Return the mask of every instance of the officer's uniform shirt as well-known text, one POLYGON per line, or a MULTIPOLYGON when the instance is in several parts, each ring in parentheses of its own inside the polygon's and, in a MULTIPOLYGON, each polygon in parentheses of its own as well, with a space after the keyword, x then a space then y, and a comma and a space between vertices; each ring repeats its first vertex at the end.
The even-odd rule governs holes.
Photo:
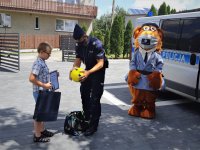
POLYGON ((76 58, 80 58, 86 66, 86 70, 88 70, 94 67, 97 63, 97 59, 105 59, 105 52, 103 47, 101 41, 96 38, 90 37, 89 36, 88 43, 86 46, 78 45, 77 44, 76 51, 76 58))
MULTIPOLYGON (((163 64, 163 60, 160 54, 154 51, 151 51, 148 56, 147 62, 145 65, 144 58, 145 53, 138 49, 139 50, 136 50, 132 59, 130 63, 130 70, 137 70, 151 72, 155 71, 162 72, 163 64)), ((138 84, 133 86, 137 89, 143 89, 152 91, 154 90, 150 87, 149 86, 149 81, 146 75, 141 74, 141 79, 140 79, 138 84)), ((164 79, 162 83, 163 85, 161 86, 164 86, 164 79)))

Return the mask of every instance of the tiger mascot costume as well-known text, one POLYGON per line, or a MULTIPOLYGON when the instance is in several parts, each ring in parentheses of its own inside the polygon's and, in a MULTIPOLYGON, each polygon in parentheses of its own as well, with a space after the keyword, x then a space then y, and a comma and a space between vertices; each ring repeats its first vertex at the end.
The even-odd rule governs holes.
POLYGON ((162 44, 163 33, 156 23, 146 23, 141 26, 135 29, 133 34, 135 46, 135 51, 133 57, 130 62, 130 70, 128 74, 128 78, 127 80, 130 92, 132 96, 132 101, 133 105, 128 111, 128 115, 135 116, 144 118, 151 119, 155 117, 155 101, 158 95, 158 91, 164 86, 164 82, 162 74, 163 64, 163 60, 160 54, 161 50, 162 44))

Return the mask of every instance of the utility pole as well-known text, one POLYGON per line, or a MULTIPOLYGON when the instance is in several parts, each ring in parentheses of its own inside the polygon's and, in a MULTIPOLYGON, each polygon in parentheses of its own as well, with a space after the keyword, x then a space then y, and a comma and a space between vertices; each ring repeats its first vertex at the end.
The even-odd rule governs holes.
POLYGON ((114 18, 114 14, 115 6, 115 0, 113 0, 112 5, 112 12, 111 25, 112 26, 114 18))

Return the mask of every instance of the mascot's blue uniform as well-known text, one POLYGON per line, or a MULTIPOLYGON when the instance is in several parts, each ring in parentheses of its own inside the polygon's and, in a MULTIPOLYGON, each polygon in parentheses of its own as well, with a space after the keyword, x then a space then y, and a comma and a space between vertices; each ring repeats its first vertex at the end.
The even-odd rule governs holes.
MULTIPOLYGON (((97 63, 98 58, 99 59, 104 59, 104 67, 97 71, 89 75, 87 79, 81 83, 80 89, 82 102, 83 108, 84 114, 85 112, 86 119, 90 120, 91 125, 95 126, 97 128, 101 114, 101 107, 100 100, 103 93, 105 74, 105 70, 108 66, 108 61, 105 55, 105 52, 103 47, 101 41, 96 38, 90 37, 88 37, 88 42, 86 45, 76 44, 76 58, 80 58, 83 63, 84 63, 86 67, 85 70, 89 70, 94 67, 97 63)), ((82 35, 82 31, 78 26, 77 30, 75 26, 74 37, 74 39, 78 39, 80 38, 79 34, 81 33, 82 35)))
MULTIPOLYGON (((138 84, 137 84, 133 86, 137 89, 142 89, 146 90, 155 91, 150 87, 149 86, 149 81, 147 77, 147 75, 154 71, 162 72, 163 64, 163 60, 160 54, 155 51, 154 51, 150 53, 147 61, 145 65, 144 58, 142 56, 141 50, 137 49, 134 54, 132 60, 130 62, 130 70, 135 70, 142 71, 141 78, 138 84)), ((164 88, 165 83, 163 79, 162 80, 162 88, 164 88)))

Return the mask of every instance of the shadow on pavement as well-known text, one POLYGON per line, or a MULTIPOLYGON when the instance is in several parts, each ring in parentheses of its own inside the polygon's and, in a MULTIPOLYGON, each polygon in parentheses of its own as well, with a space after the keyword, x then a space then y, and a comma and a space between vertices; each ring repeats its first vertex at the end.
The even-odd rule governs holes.
POLYGON ((93 136, 87 137, 82 135, 77 137, 70 136, 63 133, 65 114, 70 112, 60 112, 57 121, 46 123, 46 127, 56 132, 56 136, 52 137, 50 143, 45 143, 36 144, 32 142, 33 133, 32 132, 33 128, 32 123, 32 115, 23 113, 15 108, 0 109, 0 149, 5 149, 9 150, 13 149, 17 150, 26 149, 41 149, 45 150, 50 149, 83 149, 108 150, 113 149, 117 150, 140 149, 157 150, 164 149, 197 149, 199 148, 200 118, 199 120, 200 112, 199 110, 200 104, 188 104, 176 105, 165 107, 161 107, 157 108, 157 115, 155 119, 151 120, 144 119, 137 117, 128 116, 127 109, 121 109, 122 106, 117 107, 113 105, 106 104, 102 103, 102 114, 98 131, 93 136))

